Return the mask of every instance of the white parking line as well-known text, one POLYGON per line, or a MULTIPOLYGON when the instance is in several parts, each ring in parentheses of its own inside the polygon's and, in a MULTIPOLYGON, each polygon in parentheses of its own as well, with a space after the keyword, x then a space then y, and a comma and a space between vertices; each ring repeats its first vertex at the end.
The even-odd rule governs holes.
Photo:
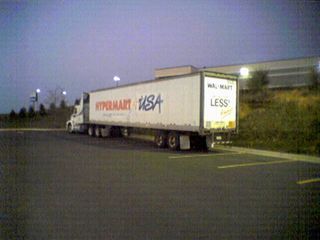
POLYGON ((204 157, 213 157, 217 156, 232 155, 238 155, 243 153, 238 152, 240 153, 218 153, 202 154, 198 154, 182 155, 175 155, 167 157, 170 159, 189 158, 204 157))
POLYGON ((239 164, 228 165, 220 166, 216 167, 219 169, 235 168, 242 167, 247 167, 263 165, 267 165, 280 164, 285 163, 298 162, 298 160, 278 160, 280 161, 276 161, 260 162, 245 163, 239 164))
POLYGON ((0 128, 0 132, 11 132, 18 131, 16 132, 27 131, 67 131, 63 128, 2 128, 1 130, 0 128))
POLYGON ((313 178, 315 179, 310 179, 298 181, 297 184, 302 185, 311 183, 320 182, 320 178, 313 178))

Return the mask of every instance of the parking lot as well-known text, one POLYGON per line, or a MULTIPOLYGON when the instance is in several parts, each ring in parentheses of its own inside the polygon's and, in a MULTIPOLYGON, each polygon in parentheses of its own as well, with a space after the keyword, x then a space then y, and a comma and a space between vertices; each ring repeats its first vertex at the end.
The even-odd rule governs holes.
POLYGON ((155 148, 153 144, 147 141, 124 138, 93 138, 83 135, 68 134, 64 132, 29 132, 0 132, 1 186, 3 204, 1 211, 2 238, 7 239, 168 239, 315 239, 320 237, 319 225, 320 219, 320 164, 295 160, 254 155, 240 152, 222 151, 207 152, 201 151, 188 151, 176 152, 155 148))

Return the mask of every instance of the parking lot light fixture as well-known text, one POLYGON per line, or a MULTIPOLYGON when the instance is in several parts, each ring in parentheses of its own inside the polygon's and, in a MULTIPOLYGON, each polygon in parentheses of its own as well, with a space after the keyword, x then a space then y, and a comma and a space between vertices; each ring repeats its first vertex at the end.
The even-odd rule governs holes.
POLYGON ((242 67, 240 70, 240 76, 243 78, 247 78, 249 75, 249 69, 245 67, 242 67))
POLYGON ((116 82, 116 86, 118 87, 118 83, 120 80, 121 79, 117 76, 114 76, 113 80, 116 82))

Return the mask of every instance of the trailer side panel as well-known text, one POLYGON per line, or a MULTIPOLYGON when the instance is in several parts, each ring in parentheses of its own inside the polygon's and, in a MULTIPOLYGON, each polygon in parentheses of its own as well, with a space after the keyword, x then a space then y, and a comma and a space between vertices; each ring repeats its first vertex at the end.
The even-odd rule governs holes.
POLYGON ((172 79, 150 82, 93 92, 90 93, 90 107, 89 122, 94 124, 113 125, 132 127, 137 127, 174 130, 194 131, 198 131, 200 122, 200 73, 187 76, 183 76, 172 79))

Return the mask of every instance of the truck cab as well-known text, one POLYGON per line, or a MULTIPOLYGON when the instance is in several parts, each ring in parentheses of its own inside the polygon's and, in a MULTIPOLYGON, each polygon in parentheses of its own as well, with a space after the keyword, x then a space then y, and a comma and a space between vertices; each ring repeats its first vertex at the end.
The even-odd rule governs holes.
POLYGON ((89 114, 89 94, 87 93, 83 93, 81 98, 79 102, 75 104, 73 112, 66 124, 67 131, 71 133, 74 132, 84 132, 88 129, 86 123, 88 122, 89 114))

